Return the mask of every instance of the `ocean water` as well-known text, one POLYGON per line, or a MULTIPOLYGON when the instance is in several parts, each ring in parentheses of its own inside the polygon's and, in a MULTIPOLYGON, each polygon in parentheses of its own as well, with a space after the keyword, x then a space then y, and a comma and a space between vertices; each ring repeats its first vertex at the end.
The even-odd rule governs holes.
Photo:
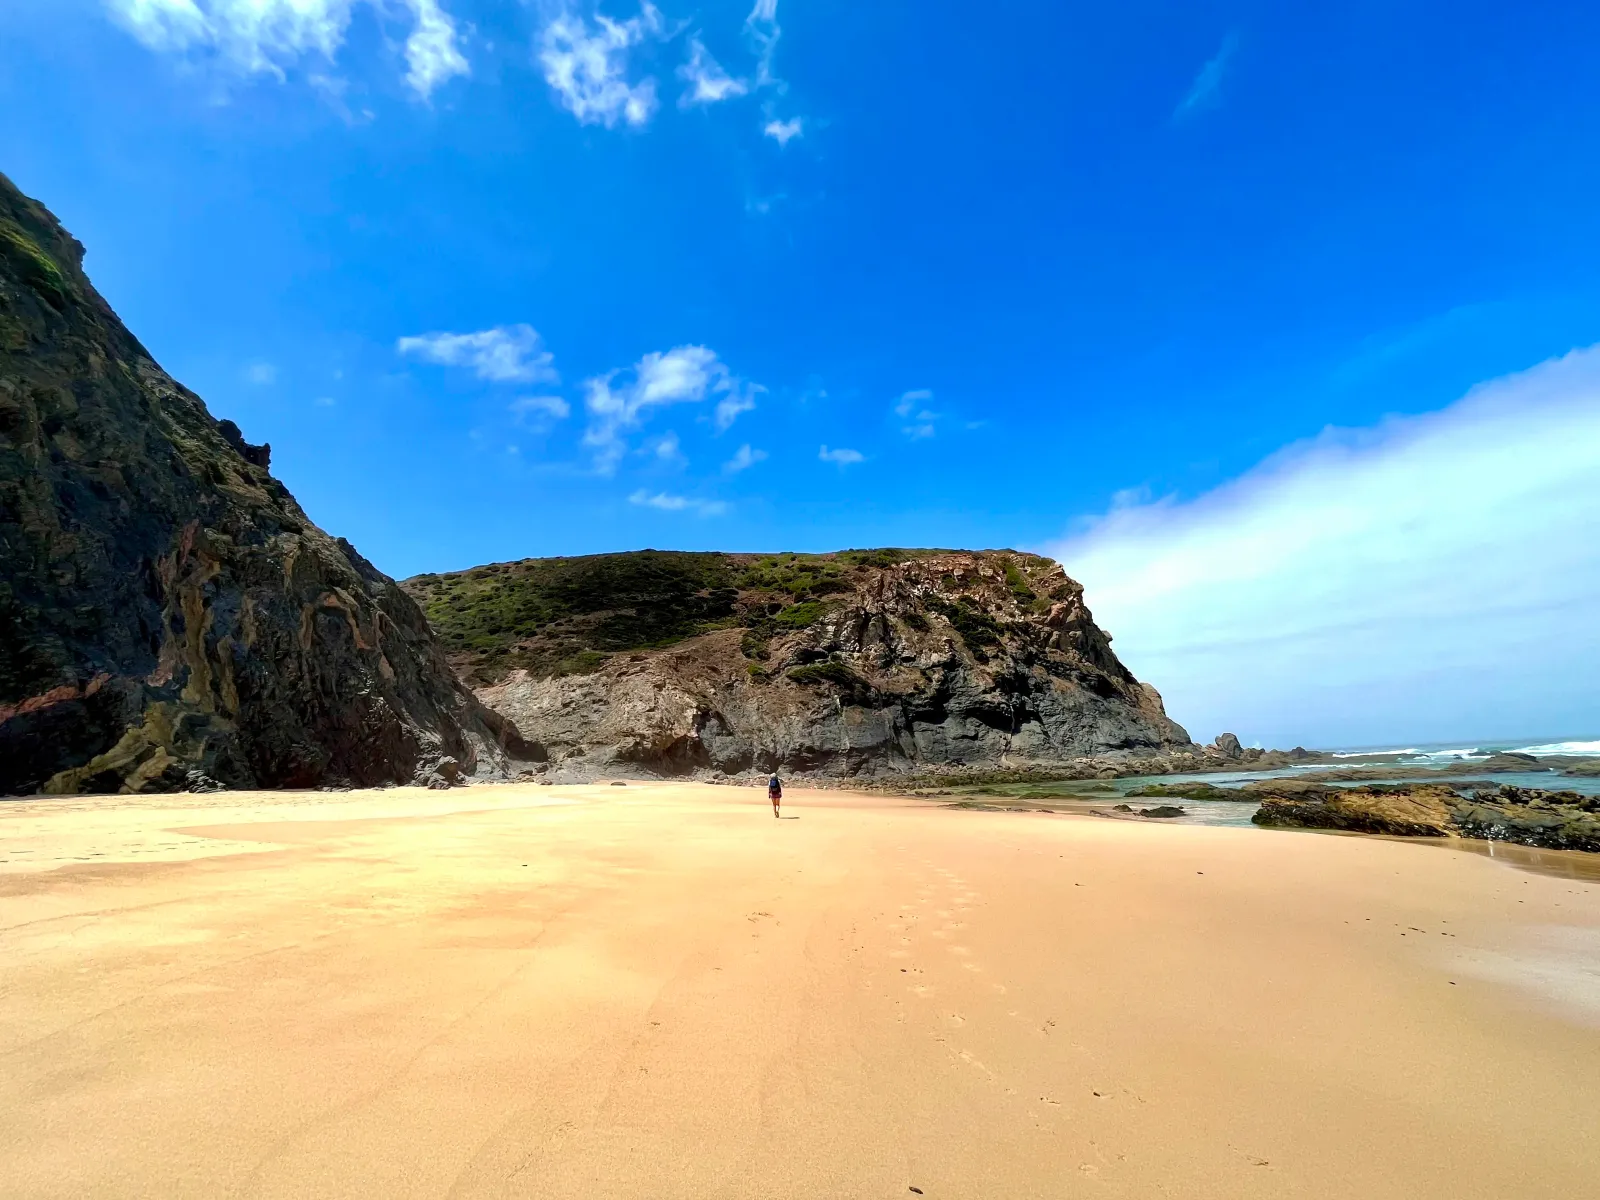
MULTIPOLYGON (((1528 744, 1506 741, 1469 745, 1458 742, 1406 747, 1378 747, 1337 751, 1334 756, 1339 762, 1294 765, 1269 771, 1225 771, 1196 774, 1133 777, 1114 781, 1119 792, 1126 792, 1146 784, 1202 782, 1228 787, 1270 778, 1289 778, 1354 766, 1390 766, 1439 770, 1441 780, 1471 780, 1474 776, 1453 771, 1446 775, 1444 770, 1485 761, 1495 753, 1512 752, 1574 758, 1600 756, 1600 740, 1575 739, 1528 744)), ((1554 768, 1482 776, 1484 780, 1502 785, 1600 795, 1600 777, 1567 776, 1554 768)), ((1186 817, 1173 819, 1181 823, 1246 827, 1258 805, 1254 802, 1173 800, 1189 811, 1186 817)), ((1376 778, 1358 782, 1383 783, 1419 782, 1399 775, 1391 778, 1376 778)), ((1133 798, 1130 803, 1157 804, 1162 800, 1133 798)))
POLYGON ((1479 743, 1439 743, 1419 746, 1350 748, 1333 752, 1333 757, 1342 760, 1359 760, 1391 757, 1410 765, 1421 765, 1485 759, 1493 754, 1506 752, 1532 754, 1537 756, 1600 757, 1600 739, 1575 739, 1524 744, 1514 741, 1487 741, 1479 743))

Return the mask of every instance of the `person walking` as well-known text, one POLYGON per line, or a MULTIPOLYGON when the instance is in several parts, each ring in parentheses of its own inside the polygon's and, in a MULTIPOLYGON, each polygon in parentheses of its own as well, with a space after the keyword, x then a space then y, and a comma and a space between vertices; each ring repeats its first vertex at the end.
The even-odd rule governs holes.
POLYGON ((778 775, 774 773, 768 780, 768 796, 773 808, 774 818, 780 818, 780 805, 782 794, 782 786, 778 775))

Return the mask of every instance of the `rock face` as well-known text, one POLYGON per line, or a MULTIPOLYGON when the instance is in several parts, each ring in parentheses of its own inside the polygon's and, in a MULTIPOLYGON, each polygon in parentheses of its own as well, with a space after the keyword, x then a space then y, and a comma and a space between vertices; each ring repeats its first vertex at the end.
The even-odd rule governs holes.
POLYGON ((1336 830, 1400 836, 1465 837, 1511 842, 1543 848, 1600 851, 1600 798, 1569 791, 1560 792, 1503 786, 1481 788, 1466 794, 1442 783, 1334 788, 1300 782, 1265 781, 1248 786, 1247 792, 1263 797, 1261 807, 1251 820, 1262 826, 1336 830))
POLYGON ((269 447, 249 445, 233 422, 213 420, 200 399, 165 375, 94 290, 81 269, 82 249, 47 211, 0 176, 0 793, 62 793, 386 783, 438 776, 433 768, 447 755, 465 772, 496 770, 510 752, 532 755, 506 723, 482 708, 454 676, 416 603, 348 545, 316 529, 268 469, 269 447))
MULTIPOLYGON (((585 642, 574 631, 620 628, 663 605, 649 595, 628 593, 604 613, 557 611, 551 598, 575 594, 575 583, 517 583, 546 578, 542 560, 484 569, 475 584, 440 575, 407 582, 456 651, 457 668, 478 683, 478 697, 514 722, 524 738, 543 744, 564 771, 580 775, 621 768, 671 775, 708 775, 774 771, 830 776, 870 776, 951 764, 1004 767, 1068 761, 1084 755, 1141 755, 1197 749, 1163 711, 1160 696, 1123 667, 1083 602, 1082 588, 1048 559, 1011 552, 871 552, 823 556, 694 556, 701 587, 673 609, 700 614, 668 647, 625 650, 596 636, 585 642), (481 611, 496 611, 500 628, 515 627, 515 612, 533 614, 509 642, 456 637, 456 627, 479 628, 481 611)), ((650 577, 663 577, 671 563, 657 553, 650 577)), ((607 566, 614 584, 624 567, 607 566)))
POLYGON ((1225 732, 1214 739, 1213 748, 1226 759, 1238 759, 1243 756, 1244 750, 1237 736, 1230 732, 1225 732))

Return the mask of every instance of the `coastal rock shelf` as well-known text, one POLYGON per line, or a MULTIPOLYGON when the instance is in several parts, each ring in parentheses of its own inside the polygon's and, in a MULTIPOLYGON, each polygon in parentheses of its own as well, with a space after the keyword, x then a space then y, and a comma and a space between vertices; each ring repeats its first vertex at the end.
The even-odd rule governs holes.
POLYGON ((1572 792, 1501 786, 1466 791, 1441 784, 1374 785, 1340 788, 1301 783, 1296 787, 1259 784, 1251 790, 1263 801, 1252 821, 1266 827, 1334 830, 1413 837, 1463 837, 1508 842, 1540 848, 1600 852, 1600 797, 1572 792))

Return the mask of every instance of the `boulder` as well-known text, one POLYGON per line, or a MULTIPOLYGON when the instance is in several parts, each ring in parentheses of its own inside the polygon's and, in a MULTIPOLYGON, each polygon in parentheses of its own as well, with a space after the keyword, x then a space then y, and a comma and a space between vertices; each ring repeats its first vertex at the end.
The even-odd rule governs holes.
POLYGON ((1243 748, 1237 736, 1230 732, 1226 732, 1217 736, 1213 743, 1213 748, 1224 757, 1230 759, 1239 759, 1243 753, 1243 748))
POLYGON ((1265 826, 1336 830, 1402 836, 1431 837, 1452 836, 1451 807, 1458 797, 1450 789, 1432 784, 1403 790, 1385 791, 1361 787, 1345 789, 1312 786, 1272 789, 1269 781, 1263 781, 1261 808, 1251 817, 1254 823, 1265 826))

